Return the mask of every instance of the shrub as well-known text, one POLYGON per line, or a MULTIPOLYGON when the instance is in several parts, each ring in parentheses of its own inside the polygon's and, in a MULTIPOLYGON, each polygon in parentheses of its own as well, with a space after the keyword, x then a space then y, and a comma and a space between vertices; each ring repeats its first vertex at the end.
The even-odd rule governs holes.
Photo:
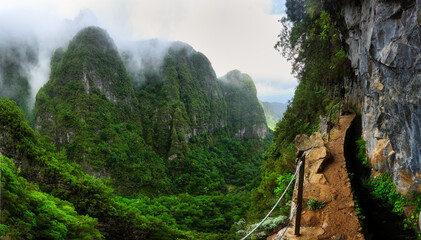
POLYGON ((313 211, 318 209, 322 209, 325 205, 326 203, 323 201, 319 201, 315 199, 310 199, 307 203, 308 209, 313 211))

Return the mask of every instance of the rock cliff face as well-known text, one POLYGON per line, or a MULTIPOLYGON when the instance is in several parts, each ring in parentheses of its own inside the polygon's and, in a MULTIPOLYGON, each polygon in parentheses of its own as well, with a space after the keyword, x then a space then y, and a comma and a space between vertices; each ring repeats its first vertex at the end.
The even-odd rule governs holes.
POLYGON ((341 14, 346 25, 343 35, 349 49, 348 54, 354 74, 347 82, 348 98, 351 102, 361 108, 362 116, 363 137, 366 141, 371 164, 376 171, 391 173, 401 194, 411 190, 421 191, 421 184, 421 79, 421 30, 420 19, 421 1, 398 1, 362 0, 360 1, 347 1, 342 8, 341 14))
POLYGON ((222 90, 228 106, 228 123, 235 135, 235 137, 245 137, 258 135, 262 139, 266 137, 268 130, 262 105, 258 102, 256 88, 253 81, 249 75, 244 74, 237 70, 233 70, 221 78, 220 79, 222 90))

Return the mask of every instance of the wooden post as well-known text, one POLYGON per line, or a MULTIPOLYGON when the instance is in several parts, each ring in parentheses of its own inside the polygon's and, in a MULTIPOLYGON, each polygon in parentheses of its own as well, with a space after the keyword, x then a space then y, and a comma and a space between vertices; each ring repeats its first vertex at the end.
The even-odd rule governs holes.
POLYGON ((298 187, 297 205, 296 214, 295 230, 295 234, 296 236, 300 236, 300 231, 301 215, 302 211, 303 191, 304 176, 305 162, 305 154, 303 154, 300 159, 301 161, 301 165, 299 170, 298 187))
POLYGON ((344 105, 342 100, 340 103, 339 112, 338 123, 339 125, 339 120, 342 114, 342 108, 344 105))
POLYGON ((332 114, 333 104, 332 104, 329 114, 329 118, 328 120, 327 127, 328 133, 327 131, 328 137, 328 141, 330 141, 330 137, 331 125, 332 123, 331 122, 332 114))

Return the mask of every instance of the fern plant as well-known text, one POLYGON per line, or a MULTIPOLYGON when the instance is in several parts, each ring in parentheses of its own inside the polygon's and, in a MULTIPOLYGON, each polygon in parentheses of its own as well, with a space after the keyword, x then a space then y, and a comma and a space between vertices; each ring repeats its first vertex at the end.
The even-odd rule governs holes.
POLYGON ((318 209, 322 209, 325 205, 326 203, 323 201, 319 201, 315 199, 310 199, 307 203, 308 209, 313 211, 318 209))

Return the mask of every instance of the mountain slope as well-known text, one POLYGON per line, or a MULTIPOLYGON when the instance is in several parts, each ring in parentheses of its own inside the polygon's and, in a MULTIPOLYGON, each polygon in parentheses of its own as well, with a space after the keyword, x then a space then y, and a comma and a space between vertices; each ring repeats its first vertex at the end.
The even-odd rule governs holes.
MULTIPOLYGON (((0 231, 8 236, 19 237, 12 232, 21 227, 20 222, 39 221, 38 209, 44 206, 37 200, 42 199, 56 214, 46 213, 45 223, 48 234, 64 238, 115 239, 234 239, 234 224, 246 215, 251 189, 259 184, 259 174, 264 151, 271 139, 252 79, 244 74, 233 75, 230 84, 217 79, 211 64, 205 56, 184 43, 164 43, 144 42, 136 43, 143 52, 125 49, 119 53, 112 40, 104 30, 96 27, 89 27, 79 32, 70 42, 67 49, 57 49, 51 59, 51 72, 49 80, 36 95, 34 126, 42 135, 30 129, 17 108, 9 100, 1 100, 0 152, 6 156, 1 158, 4 167, 7 187, 2 185, 3 198, 17 202, 6 206, 11 218, 4 219, 7 226, 0 231), (24 187, 17 189, 9 188, 16 183, 24 187), (135 62, 141 63, 141 68, 131 67, 135 62), (29 218, 19 216, 23 212, 29 212, 29 218), (16 200, 13 195, 20 195, 22 201, 16 200), (49 228, 61 227, 57 233, 49 228)), ((35 226, 30 226, 19 232, 43 238, 35 226)), ((23 70, 29 63, 22 60, 16 72, 23 70)), ((5 67, 10 60, 7 54, 0 67, 5 67)))
MULTIPOLYGON (((144 138, 163 158, 168 159, 167 165, 175 192, 187 192, 191 194, 205 194, 226 193, 228 188, 250 188, 256 181, 261 163, 261 156, 267 143, 263 143, 259 138, 254 139, 257 133, 249 134, 250 139, 243 138, 233 139, 235 133, 227 115, 231 108, 222 91, 222 84, 216 77, 210 62, 203 54, 197 52, 185 43, 176 42, 170 43, 157 40, 135 42, 130 46, 123 48, 122 55, 126 66, 134 82, 136 95, 139 100, 144 138)), ((255 91, 250 93, 240 88, 232 88, 233 92, 245 93, 244 98, 254 106, 258 104, 255 91)), ((255 111, 250 115, 256 115, 244 121, 253 121, 263 112, 255 111)), ((253 133, 253 123, 246 123, 247 132, 253 133)), ((238 101, 238 99, 230 99, 230 101, 238 101)))
POLYGON ((268 126, 271 130, 274 130, 276 126, 277 122, 279 122, 282 118, 284 111, 285 113, 286 108, 286 106, 284 110, 282 103, 275 103, 265 102, 261 102, 263 107, 266 119, 268 126))
POLYGON ((145 142, 142 137, 142 131, 137 108, 138 103, 134 95, 132 82, 112 41, 104 30, 94 27, 89 27, 78 33, 70 43, 67 51, 57 50, 52 59, 52 67, 50 79, 37 95, 36 104, 36 127, 43 133, 49 135, 60 150, 64 151, 68 158, 82 165, 85 171, 95 176, 103 178, 111 178, 120 191, 130 192, 136 189, 136 192, 157 192, 166 191, 167 180, 164 162, 145 142))
POLYGON ((266 137, 268 130, 263 109, 257 98, 257 91, 253 81, 249 75, 244 74, 237 70, 233 70, 218 80, 221 84, 222 91, 226 100, 228 108, 228 119, 229 127, 235 137, 244 137, 257 136, 262 139, 266 137))
MULTIPOLYGON (((163 157, 170 159, 181 158, 187 153, 186 144, 191 137, 207 132, 212 134, 217 128, 226 127, 226 109, 225 102, 216 79, 215 74, 208 59, 202 54, 193 50, 189 45, 182 43, 169 43, 168 48, 163 55, 160 65, 154 67, 157 71, 146 71, 142 69, 132 69, 131 74, 135 82, 143 82, 135 88, 136 96, 141 103, 140 108, 145 140, 163 157), (137 79, 137 76, 142 76, 142 79, 137 79)), ((154 61, 150 56, 139 56, 128 51, 126 61, 126 66, 132 61, 136 60, 146 64, 154 61)))
MULTIPOLYGON (((184 239, 189 238, 178 230, 167 226, 159 219, 149 216, 144 216, 140 210, 126 204, 124 199, 115 195, 112 189, 104 185, 102 181, 84 173, 78 165, 69 163, 63 154, 55 152, 54 147, 47 143, 45 138, 40 137, 38 133, 32 130, 24 119, 23 113, 12 101, 0 99, 0 151, 5 157, 1 156, 2 166, 7 166, 2 171, 7 171, 1 178, 7 178, 5 182, 17 181, 20 185, 1 184, 1 189, 5 194, 1 195, 2 201, 17 194, 23 199, 18 199, 16 203, 9 202, 1 209, 2 217, 2 229, 13 230, 18 220, 7 221, 9 216, 15 219, 21 219, 26 217, 38 218, 48 228, 40 229, 46 233, 36 233, 28 226, 22 231, 4 233, 18 237, 27 232, 31 235, 21 236, 25 239, 35 235, 46 239, 49 234, 54 234, 54 238, 59 238, 61 233, 64 238, 75 239, 86 237, 93 239, 102 239, 101 235, 91 227, 96 224, 94 218, 98 219, 97 229, 108 239, 164 239, 178 237, 184 239), (21 200, 19 207, 27 215, 21 216, 13 215, 18 209, 11 204, 18 204, 21 200), (38 216, 24 211, 38 206, 38 216), (81 226, 68 217, 73 217, 88 225, 81 226), (16 172, 9 158, 12 158, 15 166, 20 170, 16 172), (23 178, 32 183, 28 193, 27 182, 23 178), (51 229, 54 225, 58 225, 60 229, 51 229), (50 212, 56 209, 64 212, 50 212), (74 205, 77 215, 72 211, 74 205), (37 183, 41 191, 37 190, 37 183), (39 209, 46 205, 45 209, 39 209), (66 219, 60 218, 66 215, 66 219)), ((24 222, 29 225, 37 222, 24 222)))

